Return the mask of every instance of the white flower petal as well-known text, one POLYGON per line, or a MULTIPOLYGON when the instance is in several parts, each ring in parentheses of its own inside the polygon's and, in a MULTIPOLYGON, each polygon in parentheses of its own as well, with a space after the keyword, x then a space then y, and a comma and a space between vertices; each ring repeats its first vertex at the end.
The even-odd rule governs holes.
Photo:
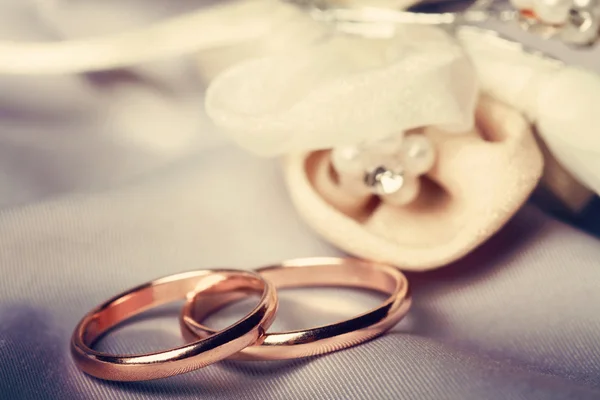
POLYGON ((216 77, 207 91, 206 106, 208 115, 241 146, 253 152, 264 155, 276 155, 295 150, 321 149, 383 137, 401 131, 417 127, 435 125, 463 131, 472 127, 477 90, 475 74, 468 59, 457 44, 446 34, 435 27, 402 27, 395 38, 385 40, 343 36, 336 36, 319 45, 302 50, 240 63, 216 77))

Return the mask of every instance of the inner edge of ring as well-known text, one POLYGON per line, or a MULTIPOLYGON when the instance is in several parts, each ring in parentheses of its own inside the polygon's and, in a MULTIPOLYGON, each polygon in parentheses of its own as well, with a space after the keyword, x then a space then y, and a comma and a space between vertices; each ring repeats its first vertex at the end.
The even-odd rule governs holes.
MULTIPOLYGON (((188 358, 194 355, 189 352, 197 352, 197 347, 205 343, 218 342, 201 352, 209 351, 232 340, 228 335, 230 331, 244 326, 249 320, 258 318, 260 322, 268 318, 269 310, 269 298, 277 295, 272 284, 265 280, 258 274, 251 271, 220 269, 222 270, 207 270, 187 272, 158 279, 138 286, 112 298, 88 313, 80 322, 74 332, 72 339, 72 349, 85 358, 92 358, 97 361, 103 363, 126 365, 154 364, 162 361, 171 361, 188 358), (226 275, 221 281, 209 287, 214 289, 219 283, 225 282, 229 276, 236 276, 248 278, 261 282, 263 288, 261 297, 256 307, 239 320, 207 337, 170 349, 140 354, 114 354, 97 351, 91 348, 103 337, 119 327, 130 319, 151 309, 179 300, 184 300, 206 279, 217 274, 226 275), (144 296, 143 290, 148 290, 152 296, 155 288, 163 288, 167 289, 174 285, 179 286, 190 284, 189 280, 195 282, 194 287, 183 290, 176 295, 165 296, 154 303, 146 303, 131 312, 120 320, 97 333, 90 341, 85 339, 91 324, 97 323, 97 318, 103 314, 111 311, 115 307, 136 296, 144 296), (222 344, 218 339, 225 339, 222 344)), ((234 340, 263 325, 259 322, 237 334, 234 340)))
MULTIPOLYGON (((373 326, 385 319, 390 308, 397 302, 397 309, 405 302, 409 300, 409 287, 407 279, 400 270, 390 265, 381 264, 359 260, 345 260, 334 258, 314 258, 309 265, 305 259, 287 261, 283 264, 260 268, 255 270, 268 280, 272 279, 277 289, 287 289, 341 287, 372 290, 389 296, 378 306, 348 319, 314 327, 280 332, 271 332, 266 334, 262 344, 268 346, 273 340, 278 342, 286 336, 296 340, 295 336, 299 335, 310 337, 317 335, 322 339, 338 336, 335 328, 343 328, 347 325, 353 325, 360 321, 361 325, 351 327, 353 331, 373 326), (292 270, 300 271, 308 269, 332 268, 362 270, 370 269, 388 280, 393 281, 394 286, 392 291, 365 285, 365 280, 356 280, 338 281, 338 283, 324 283, 318 282, 306 283, 278 284, 277 279, 273 279, 266 275, 271 273, 275 274, 288 272, 292 270), (368 316, 380 314, 375 320, 369 320, 368 316)), ((204 337, 218 331, 202 324, 194 317, 192 309, 200 296, 196 296, 185 304, 182 313, 183 326, 195 336, 204 337)), ((200 319, 204 320, 226 306, 239 299, 232 299, 219 307, 205 312, 200 319)), ((337 275, 344 276, 343 272, 336 272, 337 275)), ((341 331, 350 331, 345 328, 341 331)), ((297 344, 304 343, 299 340, 297 344)))

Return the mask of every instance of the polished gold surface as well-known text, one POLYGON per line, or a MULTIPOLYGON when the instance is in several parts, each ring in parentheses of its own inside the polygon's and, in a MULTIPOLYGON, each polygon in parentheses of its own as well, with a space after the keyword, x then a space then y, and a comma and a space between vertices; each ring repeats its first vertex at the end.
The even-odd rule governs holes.
POLYGON ((274 286, 255 273, 242 271, 224 270, 201 270, 174 275, 153 281, 125 292, 109 300, 92 310, 80 321, 73 334, 71 342, 71 352, 77 366, 87 373, 101 379, 120 381, 137 381, 161 378, 188 372, 208 365, 223 359, 260 340, 273 321, 277 307, 277 298, 274 286), (212 295, 219 293, 241 291, 262 293, 259 303, 247 316, 230 326, 206 338, 200 339, 180 347, 164 351, 137 355, 115 355, 96 351, 91 348, 99 338, 124 321, 147 310, 184 298, 190 293, 212 295))
MULTIPOLYGON (((404 275, 396 268, 389 265, 349 258, 308 258, 288 261, 278 265, 262 268, 257 270, 264 278, 272 282, 279 289, 309 287, 338 287, 368 289, 384 293, 390 296, 380 306, 353 318, 328 325, 302 330, 266 334, 259 344, 249 347, 229 358, 244 360, 273 360, 288 359, 312 356, 332 352, 358 344, 380 335, 394 326, 405 316, 409 309, 411 301, 408 283, 404 275)), ((201 292, 189 298, 183 309, 181 319, 182 334, 189 340, 195 340, 199 337, 210 337, 215 331, 201 324, 204 319, 226 305, 248 295, 242 290, 208 298, 201 292)))

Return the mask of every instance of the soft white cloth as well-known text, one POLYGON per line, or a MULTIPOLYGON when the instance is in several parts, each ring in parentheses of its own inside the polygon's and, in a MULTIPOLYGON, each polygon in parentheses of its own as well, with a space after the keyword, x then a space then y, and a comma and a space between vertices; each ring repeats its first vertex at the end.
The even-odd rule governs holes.
MULTIPOLYGON (((68 353, 68 340, 77 321, 87 310, 116 293, 156 277, 189 269, 221 266, 248 268, 290 257, 338 254, 301 223, 288 200, 276 162, 254 157, 230 145, 202 115, 202 85, 197 82, 189 61, 175 60, 129 71, 65 77, 0 77, 0 269, 4 274, 0 286, 0 394, 4 399, 145 399, 149 398, 350 399, 598 399, 600 392, 599 250, 598 240, 527 209, 505 231, 470 258, 436 273, 409 277, 414 283, 415 306, 408 319, 391 334, 360 347, 319 358, 284 364, 219 364, 190 374, 158 382, 117 384, 90 379, 75 368, 68 353)), ((114 7, 115 14, 127 13, 138 24, 200 6, 194 1, 126 0, 106 2, 68 0, 59 24, 74 23, 84 29, 96 16, 95 7, 114 7)), ((6 0, 0 3, 0 37, 16 39, 57 39, 66 34, 39 17, 32 1, 6 0)), ((101 344, 115 351, 147 351, 178 343, 177 322, 153 320, 101 344)), ((277 324, 289 328, 342 318, 362 302, 351 296, 344 303, 353 309, 322 307, 333 303, 320 296, 305 296, 311 303, 287 303, 277 324)))
MULTIPOLYGON (((203 114, 203 84, 199 82, 191 57, 143 65, 129 70, 70 76, 0 76, 0 102, 3 118, 0 128, 0 204, 6 205, 31 201, 47 195, 74 191, 104 189, 153 171, 199 150, 219 143, 221 139, 215 135, 210 122, 203 114)), ((0 38, 17 40, 58 40, 94 33, 144 24, 201 6, 192 2, 178 2, 172 5, 158 1, 149 2, 121 1, 105 2, 83 1, 57 1, 52 13, 39 15, 46 8, 37 6, 35 1, 6 1, 1 3, 0 38), (129 17, 117 19, 115 15, 129 17)))

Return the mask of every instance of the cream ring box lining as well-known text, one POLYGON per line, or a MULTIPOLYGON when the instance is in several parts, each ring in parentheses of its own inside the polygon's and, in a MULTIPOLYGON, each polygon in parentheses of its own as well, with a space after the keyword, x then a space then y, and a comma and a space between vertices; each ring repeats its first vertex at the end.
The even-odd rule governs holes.
POLYGON ((490 98, 482 98, 477 109, 477 128, 467 135, 449 136, 430 128, 425 133, 434 140, 438 154, 437 164, 428 176, 432 183, 422 187, 420 197, 409 206, 399 207, 376 201, 356 205, 348 202, 348 196, 340 188, 330 172, 328 152, 306 152, 289 155, 285 161, 285 176, 291 199, 303 219, 320 235, 346 252, 368 259, 388 262, 407 270, 427 270, 447 265, 472 251, 500 229, 524 203, 537 183, 542 169, 542 158, 528 123, 518 112, 490 98))

